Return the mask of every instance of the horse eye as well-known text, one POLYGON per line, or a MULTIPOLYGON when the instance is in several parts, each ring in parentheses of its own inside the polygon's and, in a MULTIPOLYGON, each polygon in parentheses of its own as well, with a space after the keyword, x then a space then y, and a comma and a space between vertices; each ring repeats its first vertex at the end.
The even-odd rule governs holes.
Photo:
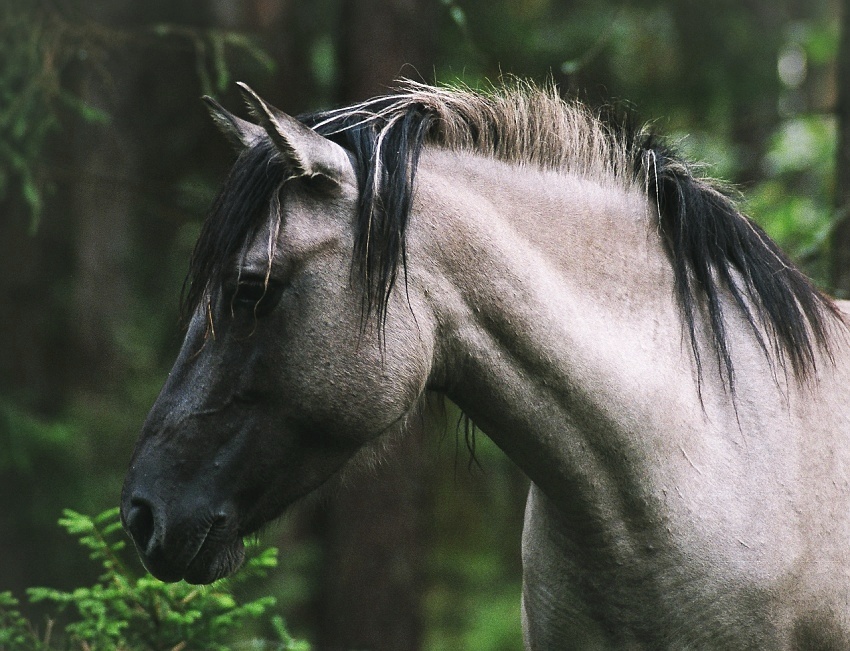
POLYGON ((265 282, 251 281, 242 281, 237 284, 233 299, 235 303, 249 304, 254 305, 263 299, 266 293, 268 288, 265 282))
POLYGON ((274 280, 256 279, 242 279, 236 286, 232 298, 232 306, 240 308, 250 310, 257 316, 265 315, 273 309, 279 301, 284 288, 282 284, 274 280))

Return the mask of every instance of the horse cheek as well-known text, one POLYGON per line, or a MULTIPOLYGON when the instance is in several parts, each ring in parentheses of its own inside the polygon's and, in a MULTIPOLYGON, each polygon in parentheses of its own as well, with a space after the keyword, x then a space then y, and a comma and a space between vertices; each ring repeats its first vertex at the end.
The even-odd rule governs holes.
POLYGON ((363 341, 337 342, 320 337, 311 347, 312 351, 294 369, 289 379, 291 407, 321 428, 359 444, 372 440, 406 415, 418 401, 427 380, 427 364, 423 361, 426 356, 421 346, 407 345, 393 346, 363 341))

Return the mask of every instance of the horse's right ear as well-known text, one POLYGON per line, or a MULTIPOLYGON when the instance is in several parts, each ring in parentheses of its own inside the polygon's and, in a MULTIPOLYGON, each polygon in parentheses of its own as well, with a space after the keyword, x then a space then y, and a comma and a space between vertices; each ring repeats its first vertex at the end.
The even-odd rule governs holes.
POLYGON ((254 145, 257 141, 265 136, 265 132, 262 127, 242 119, 232 114, 225 109, 212 97, 206 95, 202 97, 216 125, 235 149, 239 152, 254 145))
POLYGON ((352 165, 347 152, 343 147, 326 138, 284 112, 268 104, 243 82, 237 82, 252 114, 258 121, 287 163, 294 177, 309 178, 322 177, 336 185, 340 185, 347 180, 354 182, 352 165))

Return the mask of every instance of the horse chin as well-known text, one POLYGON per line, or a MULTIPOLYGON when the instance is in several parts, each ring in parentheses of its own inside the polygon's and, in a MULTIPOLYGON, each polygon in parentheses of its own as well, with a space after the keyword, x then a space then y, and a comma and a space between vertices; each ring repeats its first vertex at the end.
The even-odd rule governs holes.
POLYGON ((241 537, 226 545, 209 546, 205 543, 186 569, 183 578, 187 582, 191 584, 209 584, 219 579, 229 576, 238 570, 244 562, 245 556, 245 549, 241 537))

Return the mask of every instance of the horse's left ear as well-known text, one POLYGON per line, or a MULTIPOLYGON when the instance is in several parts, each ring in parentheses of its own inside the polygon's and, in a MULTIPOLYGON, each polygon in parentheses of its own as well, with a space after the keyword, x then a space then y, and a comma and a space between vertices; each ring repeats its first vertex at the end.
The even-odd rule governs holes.
POLYGON ((268 104, 243 82, 237 82, 252 114, 263 128, 289 165, 296 177, 310 177, 321 176, 340 185, 348 178, 352 178, 352 169, 347 151, 342 147, 317 133, 291 116, 268 104))
POLYGON ((238 152, 251 147, 264 136, 264 130, 259 126, 241 119, 225 110, 214 98, 205 95, 201 98, 206 104, 212 118, 221 131, 238 152))

